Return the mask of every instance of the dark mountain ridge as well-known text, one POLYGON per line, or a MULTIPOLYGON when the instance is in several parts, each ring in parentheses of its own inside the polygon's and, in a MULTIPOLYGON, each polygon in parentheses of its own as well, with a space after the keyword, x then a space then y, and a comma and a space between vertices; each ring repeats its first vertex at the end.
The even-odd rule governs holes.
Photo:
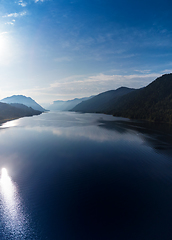
POLYGON ((26 105, 17 103, 11 103, 10 106, 12 106, 21 110, 22 110, 23 114, 25 114, 25 116, 30 116, 37 115, 43 113, 40 111, 32 109, 34 108, 28 107, 26 105))
POLYGON ((42 113, 43 112, 38 111, 28 107, 21 104, 15 104, 13 105, 0 102, 0 122, 4 122, 10 120, 19 118, 23 117, 28 116, 38 115, 42 113))
POLYGON ((107 111, 108 114, 112 114, 116 116, 120 116, 127 117, 133 119, 141 119, 150 121, 163 122, 167 122, 172 123, 172 74, 165 74, 155 80, 144 88, 128 94, 120 98, 116 103, 111 110, 107 111))
MULTIPOLYGON (((72 111, 89 112, 98 112, 102 113, 111 114, 115 116, 126 117, 132 119, 137 119, 150 121, 157 122, 165 122, 172 123, 172 73, 163 75, 155 80, 144 88, 131 91, 116 98, 109 99, 104 106, 102 102, 97 101, 95 105, 91 105, 87 100, 84 105, 80 104, 75 107, 72 111)), ((92 100, 97 99, 99 95, 95 96, 92 100)), ((101 94, 102 96, 108 92, 106 92, 101 94)), ((94 104, 93 100, 91 104, 94 104)), ((114 90, 116 91, 120 89, 114 90)))
POLYGON ((109 110, 109 108, 110 104, 114 103, 122 96, 135 90, 136 89, 133 89, 125 87, 121 87, 115 90, 111 90, 101 93, 86 101, 82 102, 72 109, 72 111, 87 112, 92 113, 97 112, 105 112, 109 110))

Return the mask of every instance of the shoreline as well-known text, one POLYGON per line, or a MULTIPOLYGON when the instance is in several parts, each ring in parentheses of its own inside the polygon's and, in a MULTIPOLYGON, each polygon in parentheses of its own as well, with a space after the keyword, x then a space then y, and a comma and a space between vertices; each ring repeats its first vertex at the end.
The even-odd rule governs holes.
POLYGON ((43 114, 42 113, 42 112, 39 114, 29 115, 18 117, 11 118, 7 119, 0 120, 0 126, 3 126, 1 125, 7 122, 15 120, 26 117, 31 117, 39 115, 43 114))

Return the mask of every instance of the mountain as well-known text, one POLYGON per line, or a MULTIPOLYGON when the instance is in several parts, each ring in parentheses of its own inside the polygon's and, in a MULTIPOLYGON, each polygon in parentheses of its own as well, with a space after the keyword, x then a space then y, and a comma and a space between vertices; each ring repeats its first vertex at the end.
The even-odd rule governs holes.
POLYGON ((42 112, 35 110, 31 108, 25 106, 21 104, 15 104, 13 105, 5 103, 0 102, 0 121, 6 121, 22 117, 29 116, 38 115, 42 113, 42 112))
POLYGON ((27 105, 16 103, 13 103, 9 104, 9 105, 21 110, 22 110, 23 114, 27 115, 25 116, 29 116, 36 115, 41 113, 43 112, 34 109, 30 107, 25 106, 27 105))
POLYGON ((106 113, 111 114, 116 116, 120 116, 127 117, 133 119, 141 119, 150 121, 163 122, 167 122, 172 123, 172 74, 165 74, 155 80, 147 86, 145 88, 137 90, 124 96, 119 99, 113 107, 106 113))
POLYGON ((32 98, 21 95, 13 95, 13 96, 5 98, 1 100, 0 101, 0 102, 12 104, 10 103, 17 103, 26 105, 27 107, 31 107, 32 109, 42 112, 46 111, 45 109, 41 107, 38 103, 35 102, 32 98))
POLYGON ((97 112, 106 112, 112 109, 109 107, 116 102, 120 97, 126 94, 134 91, 135 89, 124 87, 117 88, 119 89, 107 91, 99 94, 86 101, 82 102, 72 109, 72 111, 87 112, 92 113, 97 112))
POLYGON ((48 107, 49 110, 62 111, 66 111, 70 110, 75 107, 75 106, 83 101, 85 101, 91 98, 92 97, 87 97, 83 98, 79 98, 81 99, 76 98, 71 100, 65 101, 58 100, 53 102, 53 104, 48 107))
MULTIPOLYGON (((116 116, 126 117, 131 119, 135 119, 146 120, 156 122, 165 122, 172 123, 172 73, 170 74, 166 74, 161 76, 145 87, 141 89, 133 90, 130 89, 131 91, 116 98, 112 98, 108 101, 106 101, 106 105, 102 104, 100 96, 109 93, 107 92, 103 93, 96 96, 90 100, 78 105, 73 109, 74 111, 89 112, 99 112, 109 114, 116 116), (97 102, 93 101, 97 98, 97 102)), ((116 91, 120 91, 121 88, 116 90, 116 91)))

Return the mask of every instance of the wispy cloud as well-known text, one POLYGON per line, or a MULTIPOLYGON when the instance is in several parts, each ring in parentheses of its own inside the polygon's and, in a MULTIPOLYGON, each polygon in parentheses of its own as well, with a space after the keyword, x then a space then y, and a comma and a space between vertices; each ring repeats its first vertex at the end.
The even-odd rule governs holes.
POLYGON ((21 0, 18 2, 18 6, 19 5, 23 7, 26 7, 27 5, 27 3, 22 1, 23 0, 21 0))
MULTIPOLYGON (((114 89, 116 89, 122 86, 134 88, 139 88, 143 87, 147 85, 163 73, 153 73, 143 74, 121 75, 109 75, 101 73, 100 74, 89 76, 84 75, 72 76, 67 78, 61 79, 53 83, 51 83, 49 87, 45 89, 41 89, 42 94, 44 92, 50 94, 50 93, 54 95, 58 99, 71 99, 77 97, 81 97, 93 95, 106 91, 114 89)), ((37 92, 38 94, 38 90, 37 88, 37 92)))
POLYGON ((8 25, 13 25, 15 21, 15 19, 14 19, 10 22, 9 22, 4 23, 8 25))
POLYGON ((8 32, 1 32, 0 35, 8 34, 8 32))
POLYGON ((17 13, 12 13, 4 15, 3 17, 4 17, 7 18, 5 17, 10 18, 11 17, 16 18, 22 16, 24 16, 28 13, 25 11, 17 13))
POLYGON ((88 76, 84 75, 75 75, 65 78, 58 80, 46 87, 39 86, 29 89, 22 90, 22 94, 26 95, 31 96, 35 99, 39 99, 39 102, 45 103, 45 98, 47 102, 52 102, 56 100, 67 100, 72 99, 78 97, 84 97, 99 94, 99 93, 114 89, 114 90, 122 86, 134 88, 140 88, 146 86, 158 77, 164 73, 162 72, 143 74, 119 75, 109 75, 101 73, 100 74, 88 76))
POLYGON ((15 23, 13 22, 7 22, 4 24, 9 25, 13 25, 15 23))
POLYGON ((135 72, 144 73, 142 74, 147 74, 151 72, 151 70, 134 70, 135 72))
POLYGON ((37 3, 40 2, 44 2, 46 0, 36 0, 33 2, 37 3))
POLYGON ((168 73, 166 74, 171 73, 172 73, 172 68, 170 69, 166 69, 162 72, 165 74, 168 73))

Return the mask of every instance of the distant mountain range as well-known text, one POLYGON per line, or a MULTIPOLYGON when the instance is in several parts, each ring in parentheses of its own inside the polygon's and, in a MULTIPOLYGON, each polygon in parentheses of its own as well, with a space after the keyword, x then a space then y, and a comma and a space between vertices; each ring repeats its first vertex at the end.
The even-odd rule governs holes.
POLYGON ((16 103, 26 105, 27 107, 31 107, 33 109, 41 112, 45 112, 46 110, 39 105, 39 104, 35 102, 32 98, 21 95, 13 95, 13 96, 5 98, 1 100, 0 101, 1 102, 10 104, 12 103, 16 103))
POLYGON ((126 118, 145 120, 157 122, 165 122, 172 123, 172 74, 165 74, 155 80, 147 86, 141 89, 132 89, 123 87, 116 90, 112 91, 105 92, 93 97, 92 99, 83 102, 74 107, 71 111, 84 112, 90 112, 111 114, 115 116, 128 117, 126 118))
MULTIPOLYGON (((166 74, 158 78, 151 83, 145 87, 140 89, 134 89, 125 87, 121 87, 115 90, 112 90, 98 94, 98 95, 87 98, 77 98, 72 100, 64 101, 55 101, 49 108, 50 110, 67 111, 69 110, 78 112, 89 113, 103 113, 133 119, 148 120, 146 121, 172 123, 172 73, 170 74, 166 74)), ((40 114, 46 110, 43 108, 30 97, 26 97, 22 95, 16 95, 9 97, 5 98, 0 101, 0 122, 27 116, 31 116, 40 114)))
POLYGON ((53 102, 53 104, 51 104, 48 108, 49 110, 60 111, 68 111, 70 110, 83 101, 85 101, 91 98, 92 98, 92 96, 90 97, 81 98, 77 98, 70 100, 64 101, 58 100, 53 102))

